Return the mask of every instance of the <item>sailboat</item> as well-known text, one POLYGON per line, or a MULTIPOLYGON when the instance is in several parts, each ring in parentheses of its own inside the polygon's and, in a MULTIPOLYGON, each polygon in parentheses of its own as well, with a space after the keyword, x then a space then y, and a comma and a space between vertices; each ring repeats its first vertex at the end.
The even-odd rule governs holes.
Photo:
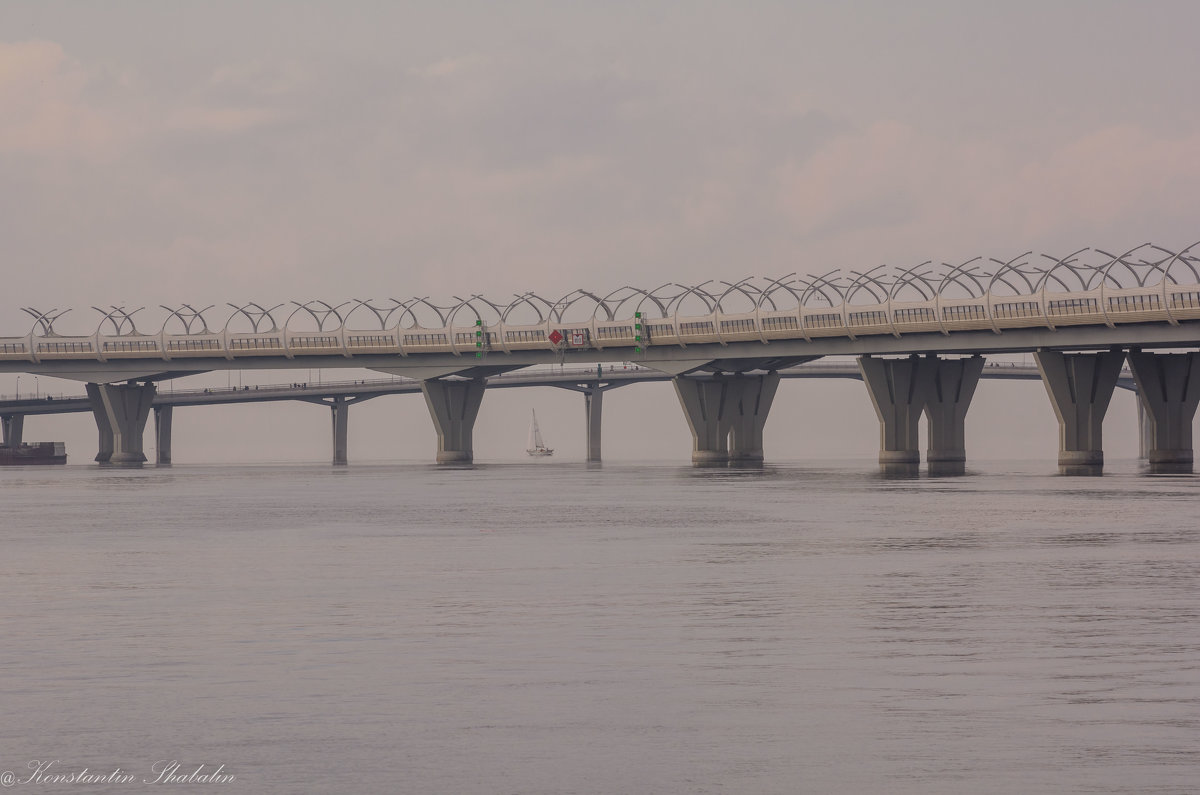
POLYGON ((553 455, 553 449, 550 449, 545 446, 536 417, 536 412, 531 410, 532 417, 529 431, 527 453, 531 456, 549 456, 553 455))

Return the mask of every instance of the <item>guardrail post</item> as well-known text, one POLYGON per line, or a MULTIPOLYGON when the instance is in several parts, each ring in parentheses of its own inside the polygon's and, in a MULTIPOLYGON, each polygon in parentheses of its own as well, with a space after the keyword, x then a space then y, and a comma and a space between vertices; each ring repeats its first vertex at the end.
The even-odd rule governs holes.
POLYGON ((95 460, 116 466, 139 467, 147 460, 143 450, 143 432, 150 412, 156 389, 152 382, 140 384, 131 382, 126 384, 87 384, 87 390, 99 431, 99 451, 95 460))
POLYGON ((469 463, 473 462, 472 432, 485 389, 484 379, 454 380, 429 379, 422 381, 422 390, 437 433, 438 445, 436 460, 438 464, 469 463))
POLYGON ((880 444, 879 463, 884 473, 915 474, 918 470, 920 461, 919 428, 920 418, 926 407, 936 366, 918 356, 914 355, 904 359, 883 359, 870 356, 858 357, 859 367, 880 423, 880 444))
POLYGON ((965 470, 965 418, 983 369, 985 359, 978 355, 966 359, 948 360, 932 356, 926 357, 932 366, 931 378, 925 410, 928 434, 927 460, 930 474, 937 475, 962 474, 965 470))
POLYGON ((1067 354, 1057 351, 1037 351, 1034 355, 1046 389, 1059 421, 1060 432, 1059 461, 1060 473, 1070 475, 1100 475, 1103 467, 1102 425, 1104 417, 1120 374, 1125 355, 1124 351, 1117 350, 1096 354, 1067 354))
POLYGON ((1147 456, 1151 472, 1180 472, 1189 473, 1193 471, 1193 419, 1200 401, 1200 353, 1170 354, 1157 354, 1131 351, 1127 356, 1137 387, 1139 406, 1146 414, 1144 425, 1149 442, 1147 456))

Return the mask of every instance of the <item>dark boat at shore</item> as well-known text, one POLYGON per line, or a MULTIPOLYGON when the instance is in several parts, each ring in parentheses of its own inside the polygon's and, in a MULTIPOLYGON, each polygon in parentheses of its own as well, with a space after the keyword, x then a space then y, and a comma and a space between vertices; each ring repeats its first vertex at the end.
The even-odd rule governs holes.
POLYGON ((64 442, 39 442, 34 444, 23 443, 15 447, 0 444, 0 466, 9 465, 54 465, 65 464, 67 460, 64 442))

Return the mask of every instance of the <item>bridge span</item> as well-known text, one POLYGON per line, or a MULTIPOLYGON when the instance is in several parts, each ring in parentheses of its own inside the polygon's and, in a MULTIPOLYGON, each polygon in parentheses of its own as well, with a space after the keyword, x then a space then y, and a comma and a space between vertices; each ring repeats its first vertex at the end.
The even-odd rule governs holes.
MULTIPOLYGON (((541 363, 590 367, 629 361, 672 381, 693 436, 692 461, 698 465, 751 464, 763 461, 763 429, 780 377, 790 369, 825 356, 854 356, 881 423, 880 462, 885 469, 909 470, 920 463, 919 417, 929 418, 925 459, 933 471, 962 471, 965 460, 964 420, 987 354, 1031 352, 1059 421, 1059 466, 1064 473, 1100 473, 1103 465, 1102 422, 1127 359, 1146 419, 1150 466, 1162 471, 1192 471, 1192 423, 1200 393, 1200 257, 1145 243, 1119 255, 1085 248, 1063 257, 1021 255, 1012 259, 842 272, 643 289, 627 286, 603 295, 579 289, 553 302, 529 292, 498 304, 476 295, 442 306, 427 299, 232 305, 223 325, 209 327, 213 307, 164 307, 166 318, 143 333, 138 309, 99 307, 100 324, 84 335, 59 333, 66 311, 25 309, 34 323, 24 336, 0 337, 0 372, 41 374, 83 381, 100 436, 98 460, 115 465, 141 465, 143 429, 152 408, 160 419, 171 404, 159 401, 156 383, 192 373, 239 369, 364 368, 408 378, 422 392, 437 432, 440 464, 472 461, 472 429, 485 389, 517 383, 512 372, 541 363)), ((599 396, 624 381, 603 378, 603 369, 584 391, 599 453, 599 396)), ((308 395, 333 407, 335 438, 344 437, 346 407, 373 394, 308 395)), ((9 431, 22 412, 7 409, 9 431)))

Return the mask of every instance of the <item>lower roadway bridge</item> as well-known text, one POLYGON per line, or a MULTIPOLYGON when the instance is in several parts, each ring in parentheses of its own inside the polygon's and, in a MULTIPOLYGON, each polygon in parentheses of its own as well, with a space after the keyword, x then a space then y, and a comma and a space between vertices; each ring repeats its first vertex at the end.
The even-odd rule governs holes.
MULTIPOLYGON (((780 378, 855 378, 867 384, 881 427, 880 464, 887 471, 910 471, 920 464, 918 424, 923 413, 929 422, 926 460, 932 473, 952 474, 965 469, 964 417, 979 378, 1043 380, 1060 419, 1060 468, 1068 473, 1098 473, 1102 466, 1100 426, 1114 387, 1137 391, 1142 455, 1159 471, 1191 471, 1191 420, 1197 397, 1190 393, 1171 404, 1191 413, 1176 411, 1164 442, 1156 440, 1153 406, 1139 386, 1137 369, 1122 369, 1123 353, 1071 361, 1070 354, 1058 354, 1048 374, 1045 361, 1033 366, 1002 362, 985 363, 981 356, 953 359, 914 356, 903 359, 863 357, 856 361, 823 361, 741 374, 673 375, 633 364, 518 370, 479 378, 428 381, 399 377, 312 383, 305 382, 181 390, 159 390, 153 385, 88 385, 87 395, 0 399, 0 421, 5 445, 20 445, 25 415, 91 412, 99 429, 98 463, 137 466, 146 460, 141 439, 149 412, 153 412, 158 465, 170 465, 172 412, 175 407, 291 400, 327 405, 331 408, 333 464, 348 463, 347 429, 350 405, 383 395, 423 392, 438 433, 438 463, 464 463, 472 461, 471 433, 485 389, 549 386, 580 392, 584 395, 587 461, 600 461, 603 392, 633 383, 672 381, 693 435, 692 461, 698 466, 759 464, 763 459, 763 427, 780 378)), ((1200 354, 1178 354, 1193 366, 1200 354)))

